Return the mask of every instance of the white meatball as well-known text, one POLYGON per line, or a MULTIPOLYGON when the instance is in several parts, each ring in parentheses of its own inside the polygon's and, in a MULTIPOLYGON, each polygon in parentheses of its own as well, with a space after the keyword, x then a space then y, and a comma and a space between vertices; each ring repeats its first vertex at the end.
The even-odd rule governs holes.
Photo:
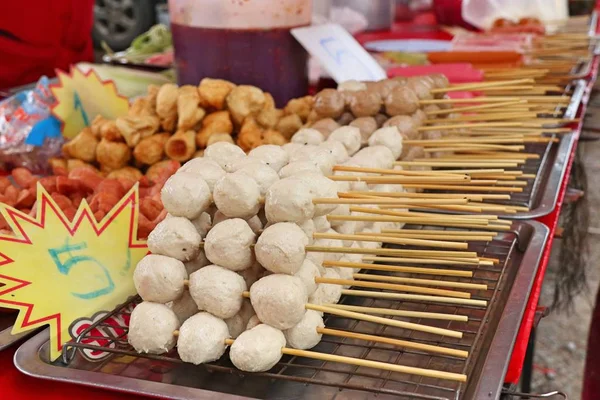
POLYGON ((256 181, 243 174, 228 174, 216 183, 213 194, 214 201, 219 211, 229 217, 248 219, 257 214, 261 206, 261 195, 259 186, 256 181))
POLYGON ((177 343, 177 351, 182 361, 192 363, 196 365, 218 360, 224 353, 226 349, 225 340, 231 338, 225 321, 206 312, 200 312, 187 320, 180 328, 177 343))
MULTIPOLYGON (((334 239, 318 239, 314 241, 313 246, 326 247, 330 248, 333 247, 343 247, 344 243, 340 240, 334 239)), ((323 261, 336 261, 340 259, 343 253, 325 252, 323 254, 323 261)), ((327 233, 338 233, 328 229, 327 233)))
POLYGON ((322 171, 316 163, 312 161, 297 161, 290 163, 283 167, 279 172, 279 177, 282 179, 301 173, 306 172, 311 172, 318 173, 322 174, 322 171))
POLYGON ((307 128, 303 128, 298 131, 292 136, 291 141, 292 143, 296 143, 304 145, 318 145, 324 142, 325 139, 322 133, 315 129, 307 128))
POLYGON ((257 315, 255 313, 249 320, 246 327, 246 330, 250 330, 259 325, 262 324, 257 315))
POLYGON ((248 299, 244 299, 242 307, 238 313, 232 317, 225 320, 224 322, 226 323, 229 330, 230 337, 235 339, 245 330, 250 318, 254 315, 254 311, 248 299))
POLYGON ((243 293, 247 288, 244 280, 241 276, 234 272, 219 266, 213 265, 209 265, 191 274, 189 281, 189 289, 191 294, 199 309, 205 310, 218 317, 223 319, 232 317, 239 311, 242 305, 243 293))
POLYGON ((246 157, 245 152, 239 147, 233 144, 226 142, 218 142, 213 144, 212 144, 205 149, 204 157, 212 160, 219 164, 226 172, 230 172, 230 168, 235 161, 246 157))
MULTIPOLYGON (((346 235, 353 235, 357 232, 356 227, 356 221, 343 221, 345 222, 337 226, 334 230, 338 233, 346 235)), ((348 247, 352 245, 353 241, 354 240, 342 240, 344 246, 348 247)))
MULTIPOLYGON (((313 294, 309 299, 309 303, 314 304, 320 305, 331 304, 336 304, 340 300, 342 293, 342 286, 337 284, 328 284, 320 283, 317 288, 313 294)), ((323 276, 324 278, 339 279, 339 275, 336 269, 331 268, 327 268, 323 276)))
POLYGON ((313 294, 317 287, 317 284, 314 279, 321 276, 319 268, 311 261, 307 259, 305 259, 301 267, 294 275, 302 280, 308 296, 313 294))
POLYGON ((363 167, 386 169, 391 169, 396 159, 392 151, 386 147, 381 145, 376 145, 363 148, 348 161, 363 167))
MULTIPOLYGON (((321 174, 306 172, 300 174, 294 175, 294 178, 301 180, 307 184, 310 188, 310 192, 313 196, 313 198, 320 198, 333 199, 338 198, 337 191, 337 187, 336 183, 321 174)), ((316 204, 314 208, 314 216, 323 216, 328 214, 336 208, 338 204, 316 204)))
POLYGON ((251 247, 255 242, 256 236, 246 221, 239 218, 232 218, 224 221, 214 226, 208 234, 205 240, 204 250, 207 257, 212 263, 234 271, 240 271, 250 267, 255 262, 254 253, 251 247))
POLYGON ((289 156, 287 152, 281 147, 276 145, 261 145, 251 150, 248 154, 249 158, 253 158, 259 160, 270 167, 276 172, 278 172, 287 164, 289 160, 289 156))
POLYGON ((190 261, 184 263, 188 276, 192 274, 194 272, 205 266, 210 265, 209 261, 206 257, 205 252, 201 249, 198 256, 194 260, 190 261))
POLYGON ((285 151, 289 158, 299 150, 305 147, 304 145, 298 143, 294 143, 290 142, 283 145, 282 148, 285 151))
POLYGON ((167 180, 161 191, 161 200, 165 208, 171 215, 193 219, 199 217, 203 212, 207 210, 211 203, 211 190, 206 182, 197 174, 190 172, 181 172, 173 175, 167 180))
POLYGON ((322 233, 327 231, 331 229, 331 225, 329 221, 326 216, 319 216, 314 218, 313 219, 313 224, 314 222, 316 232, 322 233))
POLYGON ((301 267, 306 255, 305 247, 309 244, 305 233, 297 224, 282 222, 270 226, 264 230, 257 240, 255 248, 256 258, 263 267, 268 270, 275 273, 290 274, 295 274, 301 267))
MULTIPOLYGON (((373 222, 365 221, 355 221, 357 222, 356 227, 356 231, 359 232, 364 232, 364 229, 373 227, 373 222)), ((359 212, 351 212, 351 215, 356 216, 371 216, 374 214, 359 212)), ((376 205, 364 204, 366 205, 361 205, 362 208, 366 208, 376 209, 380 208, 376 205)))
POLYGON ((237 170, 234 174, 242 174, 249 178, 253 179, 258 185, 261 196, 264 196, 269 187, 273 184, 279 180, 279 176, 275 170, 268 166, 264 164, 260 163, 252 163, 245 166, 237 170))
POLYGON ((287 341, 287 345, 293 348, 304 350, 315 347, 320 341, 323 335, 316 330, 319 328, 324 328, 325 326, 322 315, 318 312, 313 310, 308 310, 301 321, 293 327, 283 332, 287 341))
MULTIPOLYGON (((354 273, 353 269, 344 267, 337 267, 339 268, 335 268, 340 278, 340 279, 349 280, 354 280, 354 273)), ((343 285, 343 288, 348 288, 352 285, 343 285)))
POLYGON ((239 272, 238 273, 242 276, 246 283, 247 287, 251 287, 254 282, 255 282, 262 277, 268 271, 264 269, 260 263, 256 262, 251 267, 239 272))
MULTIPOLYGON (((246 221, 254 233, 258 234, 263 227, 263 225, 258 215, 256 215, 246 221)), ((213 227, 219 223, 232 218, 225 216, 221 211, 217 211, 214 216, 213 227)))
POLYGON ((200 216, 196 218, 191 220, 192 223, 202 238, 204 238, 212 226, 212 220, 211 216, 207 212, 203 212, 200 216))
POLYGON ((176 342, 176 337, 172 334, 175 330, 179 329, 180 325, 178 318, 172 310, 166 306, 162 304, 147 302, 142 302, 136 306, 131 314, 129 325, 128 338, 129 343, 138 353, 161 354, 166 353, 174 347, 176 342))
POLYGON ((200 175, 208 185, 212 193, 214 185, 220 178, 226 174, 225 170, 216 162, 207 158, 195 158, 185 163, 176 173, 187 172, 194 173, 200 175))
MULTIPOLYGON (((363 181, 346 181, 348 182, 340 181, 336 181, 338 185, 343 185, 347 187, 347 189, 339 191, 368 191, 369 189, 367 183, 363 181)), ((373 175, 362 172, 340 171, 335 171, 334 176, 362 176, 373 175)), ((342 164, 343 166, 358 167, 363 167, 358 162, 354 162, 350 160, 342 164)))
POLYGON ((262 164, 260 160, 248 157, 244 158, 242 158, 235 161, 229 166, 229 172, 231 173, 236 172, 240 169, 245 167, 249 165, 262 164))
POLYGON ((278 363, 282 356, 281 350, 286 343, 284 334, 279 330, 264 324, 261 324, 248 331, 243 332, 234 342, 230 350, 230 360, 238 369, 248 372, 261 372, 268 371, 278 363))
POLYGON ((264 323, 279 329, 289 329, 298 323, 302 318, 305 312, 305 304, 307 300, 307 294, 301 279, 293 276, 281 274, 273 274, 262 278, 258 281, 254 283, 250 290, 250 297, 252 305, 259 319, 264 323))
POLYGON ((376 146, 380 145, 388 147, 392 152, 395 159, 398 159, 402 153, 403 144, 403 140, 402 136, 398 130, 397 126, 391 126, 387 127, 384 127, 377 130, 371 135, 368 141, 368 146, 376 146))
POLYGON ((312 201, 311 187, 305 181, 292 177, 281 179, 281 180, 272 185, 267 192, 265 199, 265 210, 266 216, 269 222, 299 222, 313 218, 315 211, 315 207, 312 201))
POLYGON ((171 302, 164 304, 171 309, 175 313, 181 324, 185 321, 192 316, 196 314, 200 311, 197 306, 195 302, 187 289, 180 298, 171 302))
POLYGON ((298 223, 298 225, 304 232, 308 239, 308 245, 312 244, 314 240, 313 236, 316 231, 314 222, 312 219, 308 219, 308 220, 301 222, 298 223))
POLYGON ((350 156, 354 155, 361 147, 361 136, 360 129, 356 127, 350 126, 343 126, 338 128, 331 133, 326 141, 337 141, 342 143, 345 147, 347 151, 350 156))
POLYGON ((192 223, 187 219, 180 217, 174 217, 162 220, 148 236, 147 244, 148 248, 152 253, 171 257, 184 262, 194 260, 200 252, 200 245, 202 238, 192 223))
POLYGON ((333 168, 336 163, 335 159, 331 153, 326 149, 315 146, 305 146, 301 149, 299 149, 294 153, 290 155, 290 162, 301 161, 312 161, 316 163, 323 174, 328 175, 332 173, 333 168))
MULTIPOLYGON (((364 258, 362 254, 351 253, 347 253, 342 256, 339 261, 342 262, 361 263, 365 263, 362 258, 364 258)), ((354 272, 358 272, 361 268, 352 268, 344 267, 347 269, 354 272)), ((356 242, 351 245, 351 248, 360 248, 360 247, 357 242, 356 242)), ((342 267, 338 268, 341 269, 342 267)))
POLYGON ((312 251, 307 253, 306 260, 308 260, 312 262, 318 268, 321 275, 325 272, 325 268, 322 265, 324 261, 324 254, 326 253, 318 252, 314 252, 312 251))
MULTIPOLYGON (((381 248, 382 244, 381 242, 361 241, 357 241, 356 244, 357 242, 358 247, 365 249, 376 249, 381 248)), ((371 228, 364 228, 361 232, 368 234, 375 234, 378 232, 376 232, 371 228)))
POLYGON ((179 260, 161 255, 149 254, 140 260, 135 269, 133 276, 134 285, 137 292, 144 301, 148 301, 160 303, 166 303, 177 299, 182 296, 184 289, 184 285, 183 281, 187 279, 188 275, 184 264, 179 260))
POLYGON ((336 163, 340 164, 348 160, 350 157, 345 147, 341 142, 337 141, 329 141, 329 140, 319 145, 319 147, 323 148, 328 150, 335 159, 336 163))
POLYGON ((403 186, 400 184, 376 184, 374 185, 369 185, 370 189, 373 191, 385 193, 392 193, 403 192, 403 186))
MULTIPOLYGON (((336 215, 345 216, 350 215, 350 205, 346 204, 340 204, 328 215, 336 215)), ((336 229, 344 224, 349 221, 333 220, 329 221, 330 225, 330 227, 336 229)), ((329 230, 329 227, 326 229, 325 230, 329 230)))

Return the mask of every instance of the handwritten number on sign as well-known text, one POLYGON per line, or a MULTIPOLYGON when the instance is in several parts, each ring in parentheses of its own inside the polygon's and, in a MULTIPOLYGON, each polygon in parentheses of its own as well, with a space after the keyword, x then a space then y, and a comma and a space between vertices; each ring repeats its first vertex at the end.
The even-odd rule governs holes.
POLYGON ((83 105, 79 96, 77 92, 74 92, 74 107, 76 111, 79 111, 86 126, 89 126, 89 119, 83 107, 83 105))
MULTIPOLYGON (((57 248, 49 249, 48 251, 54 262, 59 272, 63 275, 68 276, 70 273, 72 268, 81 263, 86 262, 90 262, 95 264, 103 271, 103 279, 106 283, 103 288, 85 293, 81 293, 71 292, 72 295, 81 299, 93 299, 110 293, 114 291, 115 285, 107 268, 94 258, 87 256, 72 255, 71 251, 83 250, 87 248, 87 244, 84 242, 76 244, 69 244, 67 240, 64 246, 57 248), (60 260, 60 255, 66 253, 67 257, 64 262, 60 260)), ((92 275, 90 272, 90 278, 92 275)))
POLYGON ((372 79, 376 78, 370 69, 344 45, 341 41, 334 37, 327 37, 320 40, 319 42, 321 46, 330 57, 341 67, 348 67, 352 66, 353 69, 361 69, 372 79))

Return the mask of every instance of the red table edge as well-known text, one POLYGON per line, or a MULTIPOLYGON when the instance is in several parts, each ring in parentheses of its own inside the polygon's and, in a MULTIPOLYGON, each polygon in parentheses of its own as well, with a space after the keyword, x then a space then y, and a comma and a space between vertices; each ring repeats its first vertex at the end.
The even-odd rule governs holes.
POLYGON ((522 372, 525 355, 529 340, 544 278, 549 260, 550 254, 554 240, 554 236, 564 201, 565 194, 568 186, 569 177, 584 122, 584 118, 589 98, 597 77, 600 61, 600 57, 595 57, 593 61, 591 72, 591 77, 586 88, 586 92, 583 97, 581 107, 578 115, 581 119, 574 131, 576 136, 574 145, 567 164, 564 177, 557 200, 555 209, 549 214, 543 217, 536 219, 544 224, 550 229, 549 238, 545 246, 544 250, 532 289, 528 303, 522 321, 505 378, 506 383, 516 384, 519 380, 522 372))

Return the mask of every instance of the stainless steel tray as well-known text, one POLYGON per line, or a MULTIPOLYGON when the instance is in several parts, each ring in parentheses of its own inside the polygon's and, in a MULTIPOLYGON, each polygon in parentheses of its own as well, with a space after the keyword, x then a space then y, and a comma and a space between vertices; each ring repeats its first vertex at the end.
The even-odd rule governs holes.
POLYGON ((31 333, 32 332, 28 332, 16 335, 12 335, 11 332, 13 326, 16 319, 16 313, 0 313, 0 351, 16 343, 31 333))
MULTIPOLYGON (((470 376, 466 384, 417 377, 292 357, 285 358, 269 373, 251 374, 243 373, 233 368, 225 356, 215 364, 196 366, 182 363, 175 354, 150 357, 136 355, 123 339, 124 333, 114 333, 114 325, 97 323, 95 329, 113 330, 114 347, 78 344, 74 349, 71 345, 71 361, 67 364, 60 361, 48 363, 48 332, 40 333, 20 347, 15 356, 15 365, 24 373, 30 376, 167 399, 228 399, 253 398, 278 399, 375 399, 417 398, 433 400, 498 398, 511 353, 548 234, 548 229, 540 223, 514 221, 511 231, 503 232, 491 242, 474 244, 472 248, 487 257, 500 259, 495 267, 473 267, 474 281, 489 283, 490 290, 474 292, 474 298, 488 299, 488 308, 382 300, 360 297, 347 298, 342 301, 371 306, 412 310, 468 314, 470 322, 430 321, 426 323, 465 332, 463 339, 432 337, 428 334, 331 317, 326 322, 326 326, 358 332, 370 333, 469 350, 471 355, 465 360, 451 356, 434 355, 412 350, 330 337, 325 337, 315 350, 407 365, 464 373, 470 376), (109 351, 104 359, 93 362, 82 352, 86 350, 109 351)), ((126 315, 128 308, 117 308, 113 314, 126 315)))

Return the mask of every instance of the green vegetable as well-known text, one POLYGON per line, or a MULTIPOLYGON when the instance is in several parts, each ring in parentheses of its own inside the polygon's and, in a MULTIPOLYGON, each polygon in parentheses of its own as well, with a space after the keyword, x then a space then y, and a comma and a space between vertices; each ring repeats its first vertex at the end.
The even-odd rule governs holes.
MULTIPOLYGON (((149 30, 136 38, 128 49, 121 53, 115 54, 122 58, 126 58, 129 62, 138 63, 142 63, 150 55, 164 52, 172 47, 172 37, 169 28, 163 24, 159 24, 154 26, 149 30)), ((105 52, 109 55, 115 55, 114 51, 103 41, 101 45, 105 52)))

